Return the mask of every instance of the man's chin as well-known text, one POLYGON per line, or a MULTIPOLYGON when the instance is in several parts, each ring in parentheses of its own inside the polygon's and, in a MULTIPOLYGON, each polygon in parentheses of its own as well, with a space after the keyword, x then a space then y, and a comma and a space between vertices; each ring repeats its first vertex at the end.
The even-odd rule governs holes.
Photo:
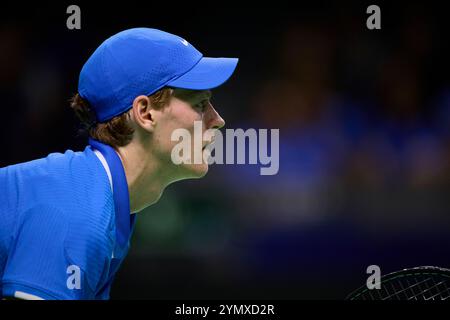
POLYGON ((208 164, 202 163, 204 164, 194 165, 193 166, 193 174, 194 174, 196 178, 200 178, 204 177, 207 173, 209 169, 209 168, 208 164))
POLYGON ((205 163, 201 163, 203 164, 195 164, 185 165, 185 170, 184 179, 196 179, 204 177, 207 174, 209 166, 205 163))

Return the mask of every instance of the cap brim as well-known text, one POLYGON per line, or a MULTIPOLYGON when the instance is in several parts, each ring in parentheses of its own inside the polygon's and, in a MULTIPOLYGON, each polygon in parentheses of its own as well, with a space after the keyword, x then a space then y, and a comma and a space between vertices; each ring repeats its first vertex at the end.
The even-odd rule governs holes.
POLYGON ((192 69, 178 78, 169 82, 167 85, 172 87, 195 90, 205 90, 212 89, 221 85, 229 79, 233 73, 238 63, 238 58, 215 58, 203 57, 192 69))

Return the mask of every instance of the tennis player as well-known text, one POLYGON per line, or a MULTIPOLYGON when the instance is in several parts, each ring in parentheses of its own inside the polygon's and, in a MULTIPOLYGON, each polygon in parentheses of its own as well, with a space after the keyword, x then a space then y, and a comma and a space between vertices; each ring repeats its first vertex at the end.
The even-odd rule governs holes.
POLYGON ((127 253, 137 213, 158 201, 166 187, 174 181, 205 176, 208 169, 208 163, 175 165, 171 160, 171 152, 176 142, 172 141, 171 134, 175 129, 184 128, 193 133, 195 121, 202 121, 204 131, 223 127, 224 121, 210 103, 211 89, 220 86, 232 75, 238 62, 237 58, 206 58, 183 38, 156 29, 135 28, 120 32, 103 42, 90 57, 81 70, 77 93, 71 101, 71 106, 84 123, 89 135, 89 145, 81 152, 52 153, 45 158, 0 169, 0 297, 24 299, 108 299, 114 277, 127 253))

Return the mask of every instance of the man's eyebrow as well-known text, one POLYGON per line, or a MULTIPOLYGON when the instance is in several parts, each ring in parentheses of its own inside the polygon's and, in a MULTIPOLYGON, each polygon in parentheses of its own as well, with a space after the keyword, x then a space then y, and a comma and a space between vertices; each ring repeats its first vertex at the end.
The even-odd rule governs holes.
POLYGON ((211 99, 212 95, 212 92, 209 90, 201 90, 203 91, 195 92, 195 97, 196 97, 203 100, 207 100, 211 99))
POLYGON ((192 100, 190 99, 201 100, 207 100, 211 99, 212 95, 212 94, 211 90, 194 90, 180 89, 176 89, 174 93, 175 96, 181 98, 181 99, 185 99, 192 100))

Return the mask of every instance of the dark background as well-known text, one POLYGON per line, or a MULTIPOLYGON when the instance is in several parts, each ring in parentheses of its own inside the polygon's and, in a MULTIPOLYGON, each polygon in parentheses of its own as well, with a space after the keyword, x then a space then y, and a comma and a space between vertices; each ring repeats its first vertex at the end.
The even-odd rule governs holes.
POLYGON ((112 291, 112 299, 262 298, 311 299, 342 299, 352 290, 365 283, 367 266, 377 264, 383 273, 420 265, 450 266, 450 207, 449 203, 450 161, 450 133, 449 30, 443 2, 360 2, 315 2, 311 4, 277 2, 267 6, 227 2, 162 3, 125 1, 119 2, 45 4, 36 2, 2 4, 0 32, 0 99, 2 115, 0 130, 0 167, 44 157, 49 153, 84 149, 86 138, 77 135, 78 124, 68 105, 68 100, 77 90, 78 74, 84 62, 101 42, 115 33, 131 27, 154 27, 182 36, 207 56, 240 57, 238 69, 228 83, 214 91, 213 103, 227 123, 226 128, 280 128, 280 170, 276 176, 259 176, 259 165, 213 165, 205 179, 179 182, 168 187, 160 202, 139 215, 130 253, 119 273, 112 291), (366 9, 372 3, 381 7, 382 30, 368 30, 366 9), (68 30, 66 9, 69 4, 78 4, 81 9, 81 30, 68 30))

